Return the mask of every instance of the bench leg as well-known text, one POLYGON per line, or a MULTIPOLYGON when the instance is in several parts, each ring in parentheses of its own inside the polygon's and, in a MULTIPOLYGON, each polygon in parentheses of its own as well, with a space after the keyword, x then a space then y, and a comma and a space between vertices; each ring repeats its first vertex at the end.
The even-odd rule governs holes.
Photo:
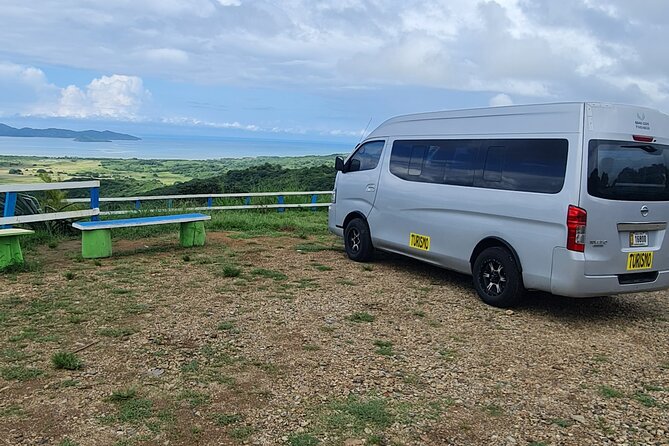
POLYGON ((198 222, 189 222, 180 224, 180 243, 182 247, 204 246, 206 237, 205 231, 204 222, 200 221, 198 222))
POLYGON ((112 254, 111 231, 110 229, 100 229, 98 230, 82 231, 82 257, 88 259, 110 257, 112 254))
POLYGON ((13 265, 20 265, 24 263, 24 260, 19 242, 19 236, 8 236, 0 238, 0 270, 2 270, 13 265))

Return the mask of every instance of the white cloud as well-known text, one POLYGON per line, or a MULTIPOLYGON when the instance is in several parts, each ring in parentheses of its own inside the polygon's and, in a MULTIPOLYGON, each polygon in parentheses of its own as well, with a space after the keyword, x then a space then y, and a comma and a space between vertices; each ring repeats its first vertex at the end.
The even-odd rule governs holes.
POLYGON ((150 49, 141 53, 140 57, 145 57, 153 62, 162 63, 183 64, 188 63, 189 59, 188 53, 182 50, 173 48, 158 48, 156 49, 150 49))
POLYGON ((110 76, 104 76, 94 79, 83 89, 73 85, 60 89, 60 96, 54 101, 40 101, 24 114, 48 117, 90 118, 127 119, 137 119, 139 110, 144 100, 150 96, 149 90, 144 89, 142 79, 138 77, 114 74, 110 76))
POLYGON ((513 105, 514 103, 510 96, 509 96, 505 94, 497 94, 490 99, 489 104, 491 106, 504 106, 513 105))
MULTIPOLYGON (((211 84, 281 88, 286 86, 314 91, 418 86, 446 90, 482 92, 480 101, 502 91, 517 101, 592 99, 639 103, 669 109, 669 57, 665 57, 669 28, 664 23, 669 15, 669 2, 658 0, 643 2, 642 7, 627 0, 479 0, 455 2, 427 0, 250 0, 146 0, 30 2, 23 0, 4 0, 0 46, 35 64, 62 65, 104 73, 122 73, 130 70, 139 77, 211 84)), ((80 91, 68 91, 62 101, 67 104, 92 103, 87 88, 79 87, 80 91)), ((49 85, 35 72, 33 82, 49 85)), ((29 73, 19 77, 27 85, 29 73)))

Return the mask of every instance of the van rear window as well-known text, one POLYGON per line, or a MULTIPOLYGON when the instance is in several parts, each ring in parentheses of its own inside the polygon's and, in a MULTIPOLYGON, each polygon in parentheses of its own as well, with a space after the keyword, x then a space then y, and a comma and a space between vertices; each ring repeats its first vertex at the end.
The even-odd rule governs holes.
POLYGON ((669 184, 668 180, 669 152, 669 146, 665 145, 606 140, 591 140, 589 144, 588 177, 588 193, 592 196, 611 200, 634 201, 669 201, 669 184))

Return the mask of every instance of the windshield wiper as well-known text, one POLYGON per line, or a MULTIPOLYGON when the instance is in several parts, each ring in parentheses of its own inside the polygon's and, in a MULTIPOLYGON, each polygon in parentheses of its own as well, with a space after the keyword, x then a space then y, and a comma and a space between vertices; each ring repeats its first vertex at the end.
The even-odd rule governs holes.
POLYGON ((658 151, 659 150, 658 148, 651 145, 623 145, 620 147, 625 148, 637 148, 643 150, 648 153, 654 153, 658 151))

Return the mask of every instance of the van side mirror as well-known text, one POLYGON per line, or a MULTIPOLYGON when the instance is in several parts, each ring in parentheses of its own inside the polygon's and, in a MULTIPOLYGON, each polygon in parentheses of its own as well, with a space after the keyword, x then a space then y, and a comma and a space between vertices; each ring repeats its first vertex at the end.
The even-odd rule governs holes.
POLYGON ((344 170, 344 161, 342 157, 338 156, 337 156, 335 160, 335 170, 338 171, 343 172, 344 170))

